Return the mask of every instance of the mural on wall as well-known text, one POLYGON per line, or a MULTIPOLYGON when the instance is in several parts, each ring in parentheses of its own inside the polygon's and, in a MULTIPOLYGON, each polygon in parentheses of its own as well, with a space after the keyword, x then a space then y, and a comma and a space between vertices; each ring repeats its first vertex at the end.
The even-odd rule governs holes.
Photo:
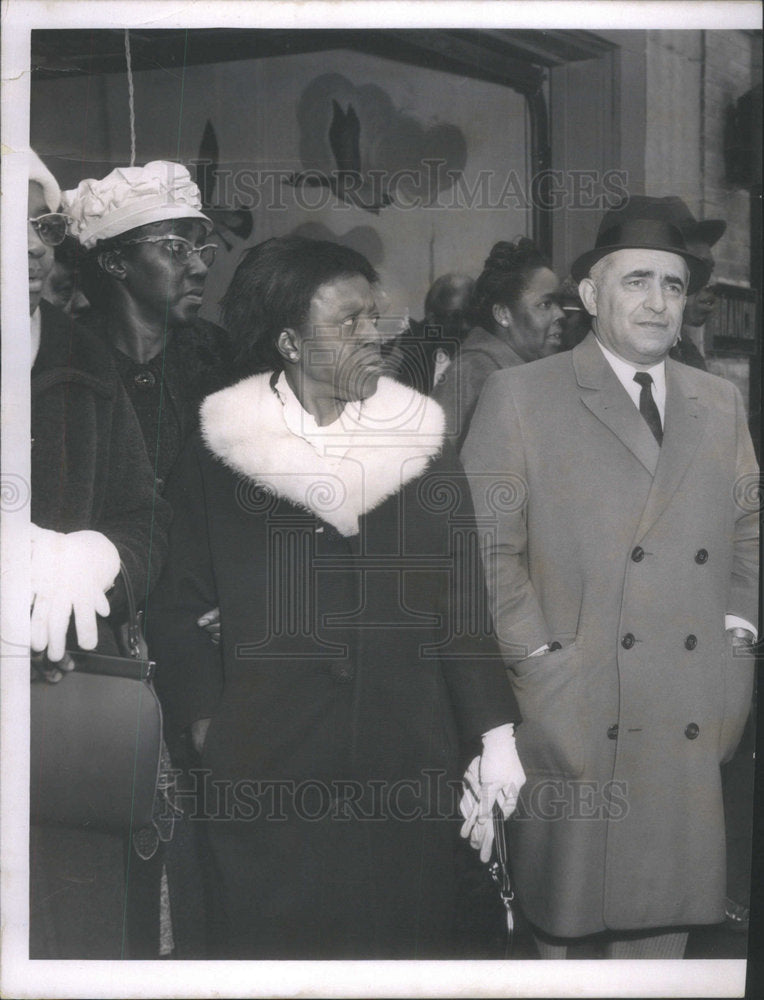
POLYGON ((323 223, 317 222, 304 222, 287 234, 314 240, 326 240, 339 243, 364 255, 374 267, 378 265, 384 260, 384 249, 382 241, 376 230, 370 226, 356 226, 345 232, 340 234, 323 223))
POLYGON ((462 130, 454 124, 442 123, 426 126, 404 109, 396 107, 390 95, 380 86, 369 84, 357 86, 341 74, 329 73, 314 78, 307 84, 298 102, 299 152, 303 170, 291 176, 287 182, 293 186, 304 184, 329 188, 339 200, 374 214, 396 202, 396 196, 415 197, 426 203, 435 201, 439 192, 452 187, 467 162, 467 143, 462 130))
POLYGON ((214 201, 214 194, 217 182, 219 151, 217 136, 212 122, 208 119, 205 125, 201 141, 196 169, 196 182, 200 190, 203 209, 213 222, 215 235, 221 240, 226 251, 231 251, 232 247, 249 238, 253 229, 252 211, 234 206, 217 206, 214 201))
MULTIPOLYGON (((214 224, 213 237, 221 241, 224 252, 242 248, 252 234, 254 222, 251 210, 233 205, 220 206, 216 202, 215 196, 219 170, 219 146, 214 126, 208 118, 204 128, 196 164, 195 180, 200 190, 204 210, 214 224)), ((299 225, 288 234, 315 240, 325 240, 338 242, 364 255, 375 266, 384 260, 384 248, 379 234, 371 226, 357 226, 341 234, 320 222, 307 222, 299 225)), ((347 115, 343 115, 338 105, 332 122, 333 134, 330 138, 333 150, 336 144, 337 171, 357 170, 360 163, 358 151, 358 123, 351 105, 347 115), (349 119, 350 133, 346 128, 349 119)))

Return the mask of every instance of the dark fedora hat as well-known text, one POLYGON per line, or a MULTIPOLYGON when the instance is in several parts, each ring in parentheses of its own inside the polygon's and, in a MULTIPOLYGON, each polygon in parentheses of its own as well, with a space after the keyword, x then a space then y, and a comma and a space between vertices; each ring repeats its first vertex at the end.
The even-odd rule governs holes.
POLYGON ((609 254, 622 249, 652 249, 676 254, 684 259, 689 269, 688 295, 696 292, 708 282, 712 269, 709 263, 687 249, 686 241, 679 226, 667 219, 667 199, 642 196, 634 196, 620 206, 607 212, 601 221, 594 248, 579 256, 571 266, 571 274, 576 281, 580 281, 589 274, 591 267, 598 261, 609 254))
POLYGON ((663 198, 647 199, 656 203, 656 210, 665 212, 665 219, 679 228, 687 243, 700 242, 712 247, 724 233, 727 227, 726 221, 721 219, 713 219, 697 220, 683 200, 676 196, 668 196, 663 198))

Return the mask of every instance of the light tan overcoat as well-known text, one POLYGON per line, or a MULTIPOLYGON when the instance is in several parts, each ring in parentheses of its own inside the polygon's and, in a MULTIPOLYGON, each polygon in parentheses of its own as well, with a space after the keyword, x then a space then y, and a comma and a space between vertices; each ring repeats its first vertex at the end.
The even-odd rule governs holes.
POLYGON ((713 922, 723 918, 725 847, 719 764, 734 751, 750 707, 753 673, 751 657, 732 657, 725 632, 725 612, 756 622, 759 480, 740 395, 730 382, 668 359, 665 437, 660 448, 591 335, 571 352, 492 375, 481 396, 462 454, 482 527, 483 555, 495 623, 523 718, 516 739, 528 777, 516 819, 510 822, 511 854, 520 899, 529 920, 552 935, 579 936, 607 929, 630 929, 713 922), (552 640, 562 644, 562 650, 529 659, 526 655, 552 640))

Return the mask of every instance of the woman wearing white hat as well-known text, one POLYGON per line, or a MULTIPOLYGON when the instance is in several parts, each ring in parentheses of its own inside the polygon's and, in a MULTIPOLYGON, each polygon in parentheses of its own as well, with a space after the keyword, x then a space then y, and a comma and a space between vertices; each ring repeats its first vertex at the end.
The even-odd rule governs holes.
POLYGON ((70 230, 81 246, 84 291, 96 311, 92 320, 111 347, 120 376, 138 415, 156 477, 162 487, 187 435, 196 427, 198 406, 204 396, 226 384, 230 375, 231 353, 225 331, 199 317, 206 276, 215 258, 216 244, 207 242, 213 223, 202 213, 200 193, 183 164, 154 160, 142 167, 117 167, 102 179, 87 179, 62 196, 63 209, 71 219, 70 230))

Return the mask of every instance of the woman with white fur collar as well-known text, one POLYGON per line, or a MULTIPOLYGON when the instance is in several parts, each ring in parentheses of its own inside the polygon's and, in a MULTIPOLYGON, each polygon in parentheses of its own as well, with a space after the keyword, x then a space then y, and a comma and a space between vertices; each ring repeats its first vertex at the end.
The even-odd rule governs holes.
POLYGON ((525 777, 514 748, 513 724, 519 717, 487 619, 481 568, 466 558, 474 533, 469 492, 454 455, 443 447, 444 416, 435 402, 383 376, 373 268, 360 254, 335 244, 294 238, 270 240, 246 252, 222 304, 248 378, 207 398, 201 409, 201 434, 183 458, 168 493, 175 513, 168 566, 146 614, 171 738, 189 727, 208 779, 201 800, 211 861, 208 867, 212 935, 209 958, 453 958, 455 815, 459 775, 477 750, 463 804, 464 833, 485 859, 490 852, 492 804, 510 815, 525 777), (220 606, 221 644, 214 647, 195 622, 212 605, 220 606))

